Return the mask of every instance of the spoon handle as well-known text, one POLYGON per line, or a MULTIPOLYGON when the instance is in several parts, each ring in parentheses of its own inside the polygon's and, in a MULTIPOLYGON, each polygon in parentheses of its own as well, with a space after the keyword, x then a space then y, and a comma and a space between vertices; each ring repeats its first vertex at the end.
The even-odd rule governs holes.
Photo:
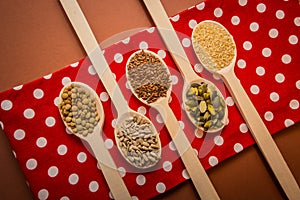
POLYGON ((128 111, 128 107, 127 102, 122 94, 122 93, 105 58, 101 49, 82 11, 76 0, 60 0, 61 3, 75 31, 92 63, 94 68, 102 82, 112 101, 117 110, 120 115, 128 111))
POLYGON ((114 198, 117 199, 131 199, 131 197, 122 178, 121 177, 116 165, 115 164, 109 152, 106 148, 102 137, 101 136, 101 127, 97 126, 94 131, 94 133, 90 135, 86 139, 86 140, 89 144, 96 158, 101 170, 108 185, 114 198))
POLYGON ((268 163, 273 171, 279 182, 286 194, 289 199, 300 199, 300 192, 299 187, 289 168, 282 155, 265 125, 259 115, 244 89, 243 89, 232 68, 232 69, 227 72, 221 74, 224 81, 226 85, 233 97, 255 140, 268 163))
POLYGON ((197 156, 189 142, 184 132, 180 126, 178 121, 168 104, 167 101, 161 101, 161 103, 155 104, 154 107, 158 110, 161 115, 164 122, 168 130, 176 148, 190 177, 201 199, 219 199, 219 197, 205 170, 201 164, 197 156))
MULTIPOLYGON (((61 3, 78 36, 82 44, 102 82, 110 96, 117 110, 119 115, 126 112, 129 108, 125 99, 113 76, 111 71, 95 38, 78 4, 75 0, 61 0, 61 3)), ((101 138, 88 140, 88 141, 92 148, 101 168, 106 180, 115 199, 131 199, 130 195, 123 180, 118 172, 115 167, 112 168, 106 164, 101 162, 101 158, 110 163, 114 165, 112 158, 106 156, 110 153, 103 150, 104 144, 99 144, 101 138)), ((95 136, 98 133, 94 133, 95 136)))
POLYGON ((161 36, 178 68, 182 74, 186 82, 188 82, 191 80, 199 78, 195 73, 184 50, 174 29, 171 23, 168 18, 167 14, 164 9, 160 1, 161 0, 143 0, 155 24, 156 25, 161 36))

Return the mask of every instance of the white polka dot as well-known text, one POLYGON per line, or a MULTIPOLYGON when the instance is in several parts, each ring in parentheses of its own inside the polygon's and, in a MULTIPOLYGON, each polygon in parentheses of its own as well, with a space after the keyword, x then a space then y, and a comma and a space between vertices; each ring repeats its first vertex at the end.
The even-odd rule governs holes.
POLYGON ((77 161, 81 163, 84 163, 86 161, 87 157, 86 153, 82 152, 80 152, 77 156, 77 161))
POLYGON ((44 94, 43 90, 39 89, 35 89, 33 93, 33 96, 37 99, 41 99, 44 95, 44 94))
POLYGON ((199 10, 203 10, 205 6, 205 2, 203 2, 197 5, 196 6, 197 9, 199 10))
POLYGON ((55 106, 58 106, 58 103, 60 98, 59 97, 55 97, 53 102, 55 106))
POLYGON ((141 43, 140 41, 139 48, 143 50, 149 49, 148 48, 148 43, 144 41, 142 41, 141 43))
POLYGON ((160 50, 156 53, 163 59, 166 57, 166 52, 164 50, 160 50))
POLYGON ((137 112, 143 115, 145 115, 147 111, 145 107, 144 106, 140 106, 137 111, 139 111, 137 112))
POLYGON ((298 80, 295 85, 296 85, 296 88, 300 90, 300 80, 298 80))
POLYGON ((240 18, 237 16, 233 16, 231 19, 231 23, 234 25, 238 25, 240 22, 240 18))
POLYGON ((250 88, 251 93, 254 94, 258 94, 260 91, 259 87, 256 85, 252 85, 250 88))
POLYGON ((39 137, 36 142, 36 145, 40 148, 44 148, 47 144, 47 139, 44 137, 39 137))
POLYGON ((250 29, 253 33, 254 32, 258 31, 259 27, 259 24, 255 22, 252 22, 250 25, 250 29))
POLYGON ((48 170, 48 176, 53 178, 53 177, 57 176, 59 170, 58 169, 56 166, 51 166, 48 170))
POLYGON ((26 109, 23 113, 24 117, 28 119, 32 119, 35 115, 35 113, 33 109, 30 108, 26 109))
POLYGON ((184 38, 182 41, 182 45, 185 47, 190 47, 191 43, 190 39, 188 38, 184 38))
POLYGON ((285 15, 284 11, 280 10, 277 10, 276 13, 276 17, 279 19, 283 19, 285 15))
POLYGON ((186 169, 185 168, 182 172, 182 176, 186 179, 190 179, 190 177, 186 169))
POLYGON ((120 53, 116 53, 114 56, 114 61, 117 63, 121 63, 123 60, 123 55, 120 53))
POLYGON ((155 29, 155 27, 151 27, 145 30, 149 33, 153 33, 155 29))
POLYGON ((291 109, 298 109, 299 108, 299 104, 298 100, 293 99, 293 100, 290 101, 289 105, 291 109))
POLYGON ((220 8, 216 8, 214 11, 215 18, 216 17, 218 18, 222 16, 223 12, 224 11, 220 8))
POLYGON ((245 41, 243 44, 243 48, 246 50, 251 50, 252 46, 252 43, 249 41, 245 41))
POLYGON ((296 26, 300 26, 300 17, 295 17, 294 20, 294 22, 296 26))
POLYGON ((49 194, 48 190, 44 189, 41 189, 38 193, 38 198, 41 200, 46 200, 48 198, 49 194))
POLYGON ((266 47, 266 49, 265 47, 262 51, 262 55, 265 57, 270 57, 272 52, 271 49, 266 47))
POLYGON ((271 30, 270 28, 269 35, 271 38, 276 38, 278 35, 278 30, 274 28, 272 28, 271 30))
POLYGON ((189 21, 189 26, 191 29, 195 29, 193 28, 197 25, 197 21, 193 19, 189 21))
POLYGON ((234 151, 237 153, 241 152, 243 150, 243 146, 239 143, 236 143, 234 146, 234 151))
POLYGON ((100 96, 100 100, 103 102, 106 102, 109 98, 107 93, 105 92, 101 92, 100 96))
POLYGON ((268 121, 272 121, 274 117, 273 113, 271 111, 267 111, 264 115, 264 118, 268 121))
POLYGON ((265 4, 261 3, 259 4, 258 4, 256 8, 259 13, 261 13, 265 12, 266 8, 265 4))
POLYGON ((218 164, 218 160, 217 157, 213 156, 210 156, 208 161, 209 163, 212 167, 218 164))
POLYGON ((295 35, 291 35, 288 40, 289 40, 289 43, 293 45, 294 45, 298 43, 298 37, 295 35))
POLYGON ((72 185, 73 185, 77 184, 79 180, 79 176, 76 174, 74 173, 70 175, 68 179, 69 183, 72 185))
POLYGON ((54 117, 50 116, 46 118, 45 123, 48 127, 53 127, 55 125, 56 121, 54 117))
POLYGON ((23 87, 23 85, 19 85, 12 88, 15 90, 21 90, 23 87))
POLYGON ((214 139, 214 143, 218 146, 219 146, 223 145, 224 141, 223 137, 218 135, 219 136, 215 136, 214 139))
POLYGON ((172 17, 171 16, 171 20, 174 22, 176 22, 180 19, 180 15, 178 14, 172 17))
POLYGON ((71 131, 70 130, 70 129, 66 127, 65 131, 66 131, 67 134, 71 135, 75 134, 71 131))
POLYGON ((175 75, 171 75, 171 77, 170 77, 173 85, 176 85, 178 82, 178 77, 175 75))
POLYGON ((280 83, 284 82, 285 78, 285 77, 282 73, 278 73, 277 75, 276 73, 275 80, 279 83, 280 83))
POLYGON ((157 122, 159 123, 163 123, 163 120, 160 114, 157 114, 156 119, 157 122))
POLYGON ((227 97, 225 100, 226 104, 229 106, 233 106, 234 105, 234 101, 233 101, 232 97, 227 97))
POLYGON ((69 65, 72 67, 77 67, 79 64, 79 62, 76 62, 69 65))
POLYGON ((220 80, 221 79, 221 75, 214 73, 213 74, 213 78, 216 80, 220 80))
POLYGON ((105 146, 107 149, 111 149, 113 146, 113 141, 110 139, 106 139, 105 142, 105 146))
POLYGON ((88 73, 91 75, 96 75, 96 72, 94 67, 92 66, 94 65, 90 65, 88 68, 88 73))
POLYGON ((286 54, 284 54, 281 59, 284 64, 289 64, 290 63, 292 58, 291 57, 290 55, 286 54))
POLYGON ((247 0, 238 0, 239 5, 241 6, 245 6, 247 4, 247 0))
POLYGON ((257 75, 262 76, 265 74, 265 70, 264 67, 260 66, 256 68, 256 71, 257 75))
POLYGON ((246 124, 245 123, 241 123, 243 124, 240 124, 239 129, 241 133, 246 133, 248 130, 248 128, 246 124))
POLYGON ((0 127, 3 131, 4 129, 4 125, 2 121, 0 121, 0 127))
POLYGON ((112 195, 111 190, 109 193, 109 197, 110 199, 114 199, 112 195))
POLYGON ((59 199, 61 200, 70 200, 69 197, 65 196, 64 196, 59 199))
POLYGON ((32 159, 27 160, 26 165, 27 169, 30 170, 34 170, 37 166, 37 161, 35 159, 31 158, 32 159))
POLYGON ((115 128, 116 127, 117 119, 113 119, 111 123, 112 127, 115 128))
POLYGON ((123 45, 124 44, 128 44, 130 41, 130 37, 128 37, 122 40, 123 45))
POLYGON ((99 189, 99 185, 97 181, 91 181, 89 184, 89 189, 91 192, 95 192, 99 189))
POLYGON ((294 121, 290 119, 286 119, 284 122, 284 124, 287 128, 288 127, 294 124, 294 121))
POLYGON ((13 106, 13 103, 9 100, 3 100, 1 103, 1 108, 6 111, 10 110, 13 106))
POLYGON ((201 73, 203 70, 203 66, 200 64, 198 63, 194 65, 194 69, 197 73, 201 73))
POLYGON ((159 193, 164 193, 166 189, 166 187, 164 183, 160 182, 156 185, 156 191, 159 193))
POLYGON ((119 166, 118 171, 121 177, 125 177, 126 173, 126 171, 124 167, 120 167, 119 166))
POLYGON ((145 176, 143 175, 138 175, 136 178, 136 183, 141 186, 145 184, 146 180, 145 176))
POLYGON ((52 74, 49 74, 42 77, 47 80, 51 78, 52 76, 52 74))
POLYGON ((71 82, 71 79, 69 77, 65 77, 62 79, 62 83, 64 86, 71 82))
POLYGON ((163 167, 164 171, 169 172, 172 170, 172 163, 170 161, 166 161, 163 163, 163 167))
POLYGON ((274 92, 273 91, 270 95, 270 97, 271 101, 275 102, 279 101, 279 97, 278 93, 274 92))
POLYGON ((182 121, 178 121, 179 123, 180 128, 183 129, 185 128, 185 123, 182 121))
POLYGON ((67 146, 62 144, 63 145, 58 146, 57 151, 59 155, 65 155, 66 154, 68 149, 67 150, 67 146))
POLYGON ((197 156, 198 156, 198 150, 194 148, 193 149, 194 151, 197 156))
POLYGON ((246 61, 242 59, 239 59, 237 62, 238 67, 242 69, 244 69, 246 66, 246 61))
POLYGON ((172 140, 169 144, 169 149, 172 151, 176 151, 176 148, 172 140))
POLYGON ((132 200, 139 200, 137 196, 131 196, 132 200))
POLYGON ((14 138, 17 140, 21 140, 25 138, 25 131, 21 129, 17 129, 14 133, 14 138))

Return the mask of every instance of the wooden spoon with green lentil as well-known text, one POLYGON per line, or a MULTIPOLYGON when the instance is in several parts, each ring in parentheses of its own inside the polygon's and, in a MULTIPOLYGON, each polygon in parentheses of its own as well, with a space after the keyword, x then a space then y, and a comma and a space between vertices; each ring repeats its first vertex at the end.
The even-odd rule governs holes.
POLYGON ((236 103, 253 136, 274 173, 289 199, 300 199, 300 190, 298 185, 283 157, 280 151, 276 145, 263 121, 235 74, 234 70, 237 54, 237 50, 235 42, 232 35, 229 32, 223 25, 217 22, 209 20, 206 20, 199 23, 194 29, 192 35, 192 41, 193 47, 199 60, 206 69, 213 73, 220 74, 236 103))

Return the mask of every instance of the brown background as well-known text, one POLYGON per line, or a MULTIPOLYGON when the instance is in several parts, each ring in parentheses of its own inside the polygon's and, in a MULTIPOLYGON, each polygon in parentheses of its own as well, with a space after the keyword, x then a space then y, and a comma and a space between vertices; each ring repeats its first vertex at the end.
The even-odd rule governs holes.
MULTIPOLYGON (((0 48, 0 92, 17 85, 25 83, 55 71, 86 56, 83 49, 61 7, 59 1, 53 0, 34 1, 26 0, 11 0, 7 1, 0 1, 0 48)), ((208 173, 221 199, 285 199, 285 196, 256 146, 253 146, 213 168, 208 173)), ((125 0, 121 1, 111 0, 85 1, 81 0, 79 2, 99 42, 104 48, 114 41, 107 39, 116 34, 136 28, 153 26, 153 23, 141 0, 125 0)), ((31 192, 27 187, 21 171, 10 149, 6 137, 0 129, 0 199, 32 199, 31 192)), ((274 138, 292 171, 298 183, 300 182, 300 125, 299 123, 277 134, 274 138)), ((158 197, 158 199, 198 199, 197 195, 190 181, 186 182, 158 197)), ((202 0, 161 0, 169 16, 173 15, 201 1, 202 0)), ((115 41, 123 38, 113 37, 115 41)))

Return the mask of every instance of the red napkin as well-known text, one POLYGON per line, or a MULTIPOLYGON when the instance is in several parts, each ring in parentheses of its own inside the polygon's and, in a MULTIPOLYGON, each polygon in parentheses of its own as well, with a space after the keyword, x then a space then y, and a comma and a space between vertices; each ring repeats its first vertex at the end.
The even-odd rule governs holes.
POLYGON ((40 199, 108 199, 112 198, 101 171, 97 167, 96 161, 85 144, 75 136, 67 132, 60 118, 57 106, 57 98, 62 87, 70 81, 80 81, 88 84, 95 89, 100 96, 105 112, 105 124, 103 128, 103 136, 106 146, 111 153, 130 192, 134 199, 147 199, 153 197, 170 189, 189 178, 187 173, 177 154, 168 134, 157 111, 144 105, 135 98, 127 87, 125 73, 125 64, 131 53, 139 49, 146 49, 151 50, 159 54, 167 64, 172 75, 172 83, 173 91, 170 105, 204 166, 207 169, 236 154, 254 143, 247 127, 228 92, 218 76, 212 75, 201 66, 193 51, 190 38, 193 27, 202 20, 211 19, 222 23, 231 33, 236 41, 238 53, 235 71, 242 84, 270 132, 275 133, 299 121, 300 81, 298 65, 300 61, 299 53, 300 25, 300 9, 298 1, 270 1, 266 0, 256 1, 238 0, 228 1, 206 1, 170 18, 181 40, 195 71, 201 76, 213 81, 224 94, 229 111, 229 117, 228 124, 221 133, 213 134, 208 134, 203 138, 197 138, 194 133, 194 127, 188 119, 182 107, 181 95, 183 80, 159 36, 155 28, 150 28, 128 38, 106 49, 104 54, 125 97, 128 101, 131 108, 149 117, 160 132, 163 150, 161 160, 155 168, 148 172, 144 173, 135 170, 126 163, 117 150, 114 139, 113 130, 117 116, 110 100, 88 59, 83 59, 60 70, 29 83, 15 87, 0 94, 0 124, 8 139, 35 198, 40 199))

